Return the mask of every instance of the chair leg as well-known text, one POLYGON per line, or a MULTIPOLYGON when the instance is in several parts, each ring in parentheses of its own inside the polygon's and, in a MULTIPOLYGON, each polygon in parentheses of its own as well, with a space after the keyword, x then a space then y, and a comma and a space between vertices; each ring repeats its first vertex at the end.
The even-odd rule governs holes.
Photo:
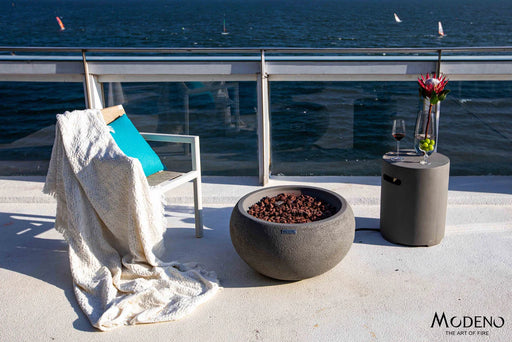
POLYGON ((202 201, 202 186, 200 177, 193 180, 194 194, 195 221, 195 228, 196 234, 195 234, 197 238, 201 238, 203 236, 203 232, 202 201))

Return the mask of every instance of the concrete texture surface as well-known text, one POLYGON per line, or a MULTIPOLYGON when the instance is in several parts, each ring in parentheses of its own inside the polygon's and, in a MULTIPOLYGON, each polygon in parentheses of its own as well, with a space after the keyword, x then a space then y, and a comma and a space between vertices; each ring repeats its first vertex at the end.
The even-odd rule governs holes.
MULTIPOLYGON (((123 327, 110 332, 99 332, 92 328, 76 303, 72 289, 66 242, 53 228, 56 205, 52 198, 41 193, 44 177, 0 177, 0 341, 512 341, 512 183, 512 177, 451 177, 449 186, 446 235, 440 244, 432 247, 406 247, 389 243, 375 230, 361 230, 356 232, 353 246, 344 259, 333 269, 317 277, 297 282, 277 281, 258 274, 245 264, 236 253, 229 238, 229 220, 232 208, 241 196, 258 188, 255 178, 203 177, 205 234, 203 239, 195 239, 191 190, 188 184, 168 196, 168 227, 165 236, 169 259, 181 261, 198 261, 217 273, 223 287, 216 296, 183 319, 173 322, 123 327)), ((269 185, 302 184, 323 187, 340 193, 351 205, 356 218, 356 228, 379 228, 380 177, 273 177, 269 185)))

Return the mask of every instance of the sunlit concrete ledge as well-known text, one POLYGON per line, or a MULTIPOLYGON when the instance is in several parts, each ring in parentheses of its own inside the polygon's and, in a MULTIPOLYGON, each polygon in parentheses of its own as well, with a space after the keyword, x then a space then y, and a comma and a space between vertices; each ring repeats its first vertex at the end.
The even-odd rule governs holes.
MULTIPOLYGON (((463 204, 485 204, 508 205, 512 204, 512 176, 459 176, 450 178, 448 200, 448 205, 463 204), (471 196, 472 192, 479 196, 471 196)), ((380 177, 370 176, 321 176, 311 177, 289 176, 273 176, 267 186, 286 184, 308 184, 315 186, 324 187, 338 192, 348 199, 352 199, 351 204, 380 204, 380 177)), ((257 177, 239 177, 203 176, 203 203, 208 204, 236 202, 243 195, 260 187, 257 177)), ((10 176, 8 177, 0 177, 0 203, 54 203, 55 199, 41 192, 45 181, 45 176, 10 176)), ((190 203, 193 199, 191 182, 167 194, 167 199, 171 202, 181 204, 190 203)))
MULTIPOLYGON (((184 319, 174 322, 125 327, 106 333, 94 331, 77 305, 72 290, 66 244, 54 229, 55 199, 41 193, 45 177, 0 177, 0 293, 1 341, 317 341, 508 341, 512 340, 512 196, 512 176, 487 176, 483 177, 450 177, 445 239, 438 245, 431 247, 406 247, 387 242, 378 231, 357 231, 351 251, 333 270, 314 278, 292 283, 269 279, 254 272, 238 257, 231 244, 229 236, 229 220, 232 207, 241 196, 260 187, 255 177, 203 177, 205 236, 201 240, 194 237, 192 188, 187 185, 167 195, 168 228, 165 235, 168 257, 180 261, 197 261, 217 272, 223 287, 217 295, 184 319), (479 327, 474 322, 468 328, 440 325, 433 320, 436 314, 449 318, 478 317, 502 317, 505 323, 501 328, 493 326, 479 327)), ((356 228, 379 228, 380 192, 380 177, 272 177, 268 186, 299 183, 328 188, 343 195, 353 208, 356 219, 356 228)))

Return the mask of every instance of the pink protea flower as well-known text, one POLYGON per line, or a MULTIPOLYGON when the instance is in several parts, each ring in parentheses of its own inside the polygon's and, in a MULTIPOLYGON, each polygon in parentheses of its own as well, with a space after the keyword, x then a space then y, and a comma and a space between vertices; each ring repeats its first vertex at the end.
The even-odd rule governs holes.
POLYGON ((427 140, 431 116, 432 106, 445 99, 450 90, 444 88, 448 82, 445 75, 441 75, 437 78, 435 73, 430 77, 429 73, 427 73, 425 79, 422 74, 418 79, 420 96, 424 98, 428 98, 430 103, 429 108, 428 117, 424 136, 427 140))
POLYGON ((437 78, 435 72, 431 78, 428 72, 425 78, 422 74, 418 79, 420 96, 424 97, 429 99, 432 105, 436 104, 440 101, 443 101, 446 97, 446 95, 451 91, 445 88, 448 82, 445 75, 441 75, 437 78))

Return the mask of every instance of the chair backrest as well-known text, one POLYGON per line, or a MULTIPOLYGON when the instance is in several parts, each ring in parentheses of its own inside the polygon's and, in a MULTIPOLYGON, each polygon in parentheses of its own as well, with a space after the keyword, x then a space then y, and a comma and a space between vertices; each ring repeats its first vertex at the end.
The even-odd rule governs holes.
POLYGON ((115 105, 117 106, 108 107, 101 110, 101 112, 106 123, 108 125, 119 117, 125 114, 125 111, 122 105, 115 105))

